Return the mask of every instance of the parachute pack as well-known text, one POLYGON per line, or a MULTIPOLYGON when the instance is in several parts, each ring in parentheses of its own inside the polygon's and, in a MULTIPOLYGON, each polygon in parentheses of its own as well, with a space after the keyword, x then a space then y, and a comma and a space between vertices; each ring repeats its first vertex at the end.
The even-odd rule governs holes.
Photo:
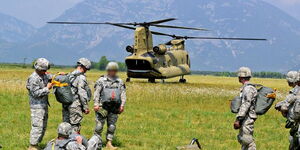
POLYGON ((69 75, 57 74, 53 76, 52 81, 51 81, 54 85, 53 87, 55 96, 58 102, 69 105, 73 103, 74 99, 74 96, 71 89, 71 82, 68 76, 69 75))
MULTIPOLYGON (((255 103, 255 111, 257 115, 262 115, 266 113, 271 107, 276 98, 276 95, 275 90, 272 89, 259 84, 250 84, 253 86, 257 89, 257 95, 255 103)), ((236 96, 231 102, 231 112, 234 113, 238 113, 239 111, 239 109, 242 103, 241 97, 240 96, 236 96)))

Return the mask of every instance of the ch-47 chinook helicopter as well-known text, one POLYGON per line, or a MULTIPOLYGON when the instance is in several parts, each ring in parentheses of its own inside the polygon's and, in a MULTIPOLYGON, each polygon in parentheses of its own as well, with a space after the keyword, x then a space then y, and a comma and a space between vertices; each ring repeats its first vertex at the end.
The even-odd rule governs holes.
POLYGON ((202 37, 180 36, 173 35, 159 32, 152 31, 148 28, 151 26, 163 28, 172 28, 179 29, 194 30, 207 31, 206 29, 200 28, 183 27, 177 26, 165 25, 161 25, 161 23, 172 21, 177 19, 173 18, 169 18, 167 19, 160 20, 149 22, 145 22, 139 23, 135 22, 131 23, 115 23, 107 22, 103 23, 95 22, 47 22, 53 24, 92 24, 96 25, 103 24, 111 25, 128 29, 135 30, 134 39, 134 46, 126 46, 126 51, 130 53, 130 55, 126 57, 125 61, 127 68, 127 75, 128 77, 126 81, 129 82, 131 78, 143 78, 148 79, 148 82, 155 82, 155 79, 162 79, 162 80, 179 76, 180 78, 179 82, 185 83, 184 75, 188 75, 192 73, 190 67, 191 66, 189 54, 185 49, 185 40, 190 39, 207 39, 214 40, 212 39, 221 40, 265 40, 267 39, 247 38, 231 38, 209 37, 202 37), (155 46, 153 46, 152 34, 157 35, 163 36, 167 36, 173 38, 169 42, 155 46))

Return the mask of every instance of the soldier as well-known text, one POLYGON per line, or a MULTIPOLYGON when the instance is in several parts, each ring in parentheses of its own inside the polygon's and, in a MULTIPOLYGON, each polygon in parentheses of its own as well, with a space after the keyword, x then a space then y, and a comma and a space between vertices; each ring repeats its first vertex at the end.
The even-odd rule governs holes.
POLYGON ((118 148, 112 145, 112 142, 116 128, 116 123, 118 118, 118 114, 120 114, 124 111, 124 107, 126 102, 126 89, 125 85, 121 79, 117 76, 118 68, 118 64, 114 62, 109 62, 106 68, 107 72, 107 75, 101 76, 97 81, 95 85, 94 102, 94 110, 96 113, 96 119, 95 136, 98 136, 102 144, 101 135, 105 121, 107 121, 107 133, 106 140, 107 138, 107 143, 106 147, 109 149, 114 150, 118 148))
POLYGON ((72 126, 68 123, 64 122, 59 125, 57 130, 58 134, 58 137, 55 139, 49 142, 44 150, 86 150, 86 147, 83 145, 82 144, 83 140, 81 136, 77 136, 73 138, 70 137, 70 136, 72 132, 72 126))
POLYGON ((236 121, 234 123, 234 129, 239 129, 239 133, 237 137, 239 142, 242 146, 241 150, 256 150, 256 145, 253 137, 254 127, 254 123, 257 117, 256 113, 255 112, 255 100, 257 95, 257 91, 255 87, 249 82, 251 78, 251 70, 247 67, 241 67, 238 71, 239 82, 244 85, 241 87, 240 94, 242 102, 238 113, 236 117, 236 121))
POLYGON ((48 100, 48 96, 53 85, 49 81, 52 77, 45 72, 49 69, 50 69, 50 65, 48 60, 44 58, 38 58, 34 64, 35 71, 30 75, 27 81, 26 87, 29 93, 30 104, 31 116, 31 124, 30 141, 30 145, 28 149, 29 150, 35 150, 39 149, 38 145, 42 140, 47 126, 48 116, 48 107, 49 103, 48 100))
POLYGON ((290 135, 289 140, 290 144, 289 148, 290 150, 294 150, 299 149, 298 135, 299 123, 298 121, 296 122, 294 117, 293 108, 295 102, 300 94, 300 74, 296 71, 291 71, 287 73, 286 78, 289 86, 293 88, 293 89, 290 90, 288 95, 287 95, 286 99, 276 104, 275 109, 281 112, 284 117, 287 118, 286 124, 285 128, 290 128, 290 135))
POLYGON ((91 97, 91 91, 88 85, 88 84, 85 73, 91 68, 91 63, 88 59, 84 58, 80 58, 77 63, 77 66, 75 70, 71 73, 69 75, 70 80, 72 93, 74 94, 74 100, 72 104, 70 105, 63 105, 63 121, 71 124, 74 132, 80 133, 80 128, 83 117, 83 113, 88 114, 89 114, 90 110, 89 111, 88 103, 91 97))

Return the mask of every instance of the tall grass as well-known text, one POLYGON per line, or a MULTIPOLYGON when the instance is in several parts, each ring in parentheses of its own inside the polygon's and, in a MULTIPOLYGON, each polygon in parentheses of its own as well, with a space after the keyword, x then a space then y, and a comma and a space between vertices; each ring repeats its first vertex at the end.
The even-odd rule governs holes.
MULTIPOLYGON (((159 149, 163 150, 168 149, 175 149, 176 146, 185 145, 189 143, 191 139, 195 137, 199 139, 204 149, 213 150, 218 150, 239 149, 240 146, 236 140, 237 131, 233 129, 232 124, 236 116, 229 111, 229 100, 238 94, 240 86, 236 78, 191 75, 186 77, 189 83, 183 84, 177 83, 178 79, 170 79, 165 83, 150 84, 143 80, 134 80, 127 84, 127 94, 128 99, 125 111, 119 118, 117 125, 117 130, 115 143, 119 145, 121 149, 139 150, 143 149, 148 150, 159 149)), ((0 68, 0 143, 4 150, 18 150, 26 149, 29 142, 30 120, 30 113, 28 101, 28 96, 25 87, 26 80, 33 70, 29 69, 15 68, 0 68)), ((281 115, 272 108, 267 114, 258 118, 255 125, 255 137, 258 149, 276 149, 280 150, 288 148, 288 130, 284 129, 284 123, 285 121, 281 115)), ((57 126, 61 121, 61 104, 57 102, 51 93, 50 98, 51 107, 49 110, 49 119, 48 128, 42 144, 43 146, 50 140, 56 137, 56 130, 57 126)), ((283 99, 289 89, 284 80, 276 79, 256 79, 252 82, 263 84, 270 87, 277 88, 279 99, 283 99)), ((92 137, 94 126, 94 113, 85 116, 82 126, 82 134, 88 137, 92 137)), ((105 72, 96 71, 92 71, 87 74, 90 86, 93 87, 94 82, 105 72)), ((73 71, 71 69, 59 70, 49 70, 52 72, 62 71, 67 72, 73 71)), ((125 80, 126 74, 121 72, 120 77, 125 80)), ((89 108, 92 109, 92 101, 89 108)))

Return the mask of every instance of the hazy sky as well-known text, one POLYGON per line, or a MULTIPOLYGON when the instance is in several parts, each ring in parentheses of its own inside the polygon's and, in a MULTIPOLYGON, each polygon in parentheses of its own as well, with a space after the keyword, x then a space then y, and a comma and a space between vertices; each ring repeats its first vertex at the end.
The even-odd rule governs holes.
MULTIPOLYGON (((39 27, 43 26, 46 22, 57 17, 61 14, 67 9, 69 8, 84 0, 0 0, 0 12, 3 13, 10 15, 22 20, 35 26, 35 27, 39 27)), ((270 3, 278 7, 293 16, 299 20, 300 20, 300 0, 263 0, 270 3)))

